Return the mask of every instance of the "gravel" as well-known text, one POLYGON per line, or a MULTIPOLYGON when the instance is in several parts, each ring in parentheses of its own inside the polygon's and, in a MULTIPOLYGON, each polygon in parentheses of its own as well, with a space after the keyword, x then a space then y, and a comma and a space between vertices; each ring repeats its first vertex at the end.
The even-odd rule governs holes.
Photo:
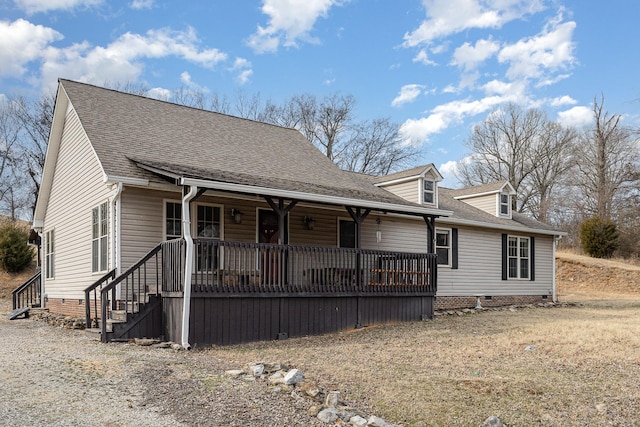
POLYGON ((203 351, 179 351, 121 343, 102 344, 82 331, 57 328, 32 319, 6 320, 10 301, 0 299, 0 425, 15 426, 195 426, 319 426, 323 424, 318 419, 307 414, 311 401, 272 391, 263 381, 249 382, 225 376, 224 370, 242 368, 224 360, 214 360, 203 351))

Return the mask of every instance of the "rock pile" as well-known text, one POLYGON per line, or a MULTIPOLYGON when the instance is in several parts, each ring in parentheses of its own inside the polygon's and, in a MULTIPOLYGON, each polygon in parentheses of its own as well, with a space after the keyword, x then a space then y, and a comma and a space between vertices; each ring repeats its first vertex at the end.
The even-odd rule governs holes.
POLYGON ((348 425, 358 427, 392 427, 396 426, 375 415, 369 415, 351 407, 341 400, 339 391, 325 391, 312 381, 305 379, 304 374, 298 369, 290 369, 279 363, 254 362, 241 369, 227 370, 226 375, 242 381, 265 381, 274 393, 286 394, 296 399, 307 399, 309 403, 309 415, 314 416, 324 423, 332 425, 348 425))
POLYGON ((544 308, 556 308, 563 307, 581 306, 581 303, 557 302, 558 303, 549 302, 544 303, 528 304, 502 306, 481 308, 469 308, 450 310, 438 310, 434 312, 434 316, 454 316, 452 315, 462 316, 468 314, 475 314, 490 311, 509 311, 514 312, 525 309, 544 308))
POLYGON ((51 313, 46 309, 30 309, 30 317, 36 320, 44 321, 50 325, 68 329, 86 329, 86 324, 85 319, 51 313))

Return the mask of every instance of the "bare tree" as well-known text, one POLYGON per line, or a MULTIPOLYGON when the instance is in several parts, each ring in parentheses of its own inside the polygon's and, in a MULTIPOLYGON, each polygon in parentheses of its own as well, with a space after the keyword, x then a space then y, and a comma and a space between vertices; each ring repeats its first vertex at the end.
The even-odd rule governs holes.
POLYGON ((4 100, 0 105, 0 204, 6 202, 6 196, 12 187, 11 184, 13 172, 13 167, 16 161, 16 157, 15 148, 16 150, 19 134, 19 127, 17 123, 10 107, 10 101, 4 100))
POLYGON ((584 132, 580 140, 580 144, 575 153, 579 174, 576 178, 575 183, 579 191, 585 214, 598 216, 609 219, 613 219, 622 201, 628 196, 631 191, 637 190, 640 155, 637 139, 630 128, 626 127, 621 124, 622 117, 617 114, 611 114, 604 109, 604 95, 600 99, 594 98, 592 111, 594 120, 593 126, 584 132))
POLYGON ((338 166, 346 170, 373 175, 385 175, 396 169, 407 165, 411 160, 417 156, 418 152, 415 148, 404 144, 399 134, 399 125, 392 123, 389 118, 363 122, 355 126, 350 139, 338 162, 338 166))
POLYGON ((504 180, 508 180, 514 188, 518 194, 519 208, 514 198, 514 208, 523 209, 531 195, 531 189, 522 186, 535 167, 532 157, 537 139, 547 120, 544 112, 534 109, 523 111, 518 105, 510 103, 503 108, 495 110, 489 114, 485 121, 474 127, 467 144, 472 153, 472 161, 462 165, 458 173, 458 177, 464 185, 475 185, 504 180))

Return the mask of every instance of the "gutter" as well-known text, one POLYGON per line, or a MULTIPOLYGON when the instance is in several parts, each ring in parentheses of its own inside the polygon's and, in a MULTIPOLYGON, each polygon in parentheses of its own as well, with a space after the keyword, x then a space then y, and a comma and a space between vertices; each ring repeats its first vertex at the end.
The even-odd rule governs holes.
POLYGON ((182 200, 182 226, 183 236, 186 242, 185 259, 185 274, 183 284, 184 288, 183 301, 183 307, 181 345, 187 350, 191 349, 189 342, 190 298, 191 300, 191 286, 193 263, 194 246, 191 234, 190 207, 190 201, 196 197, 198 190, 198 186, 190 186, 189 193, 184 196, 182 200))
MULTIPOLYGON (((123 189, 123 183, 118 181, 114 193, 110 199, 111 220, 110 223, 111 245, 111 268, 116 270, 116 276, 120 275, 120 268, 121 264, 120 261, 121 213, 120 202, 123 189)), ((116 293, 117 298, 121 298, 121 291, 120 286, 117 286, 116 293)))

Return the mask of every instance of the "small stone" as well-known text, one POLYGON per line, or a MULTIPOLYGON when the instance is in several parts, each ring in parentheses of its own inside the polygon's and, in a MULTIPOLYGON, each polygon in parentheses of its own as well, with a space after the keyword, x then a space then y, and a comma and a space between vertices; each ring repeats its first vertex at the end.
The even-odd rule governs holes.
POLYGON ((308 410, 308 414, 313 417, 316 417, 322 408, 322 406, 318 405, 312 405, 308 410))
POLYGON ((182 346, 182 345, 175 343, 174 342, 171 346, 172 349, 178 351, 185 349, 182 346))
POLYGON ((337 409, 333 408, 325 408, 320 411, 317 416, 318 419, 325 423, 334 423, 338 418, 338 413, 337 409))
POLYGON ((281 372, 277 372, 269 376, 267 380, 269 385, 284 384, 284 377, 281 372))
POLYGON ((374 415, 371 415, 367 421, 367 426, 376 427, 388 427, 388 423, 383 419, 374 415))
POLYGON ((301 391, 307 395, 315 398, 320 392, 320 390, 315 383, 309 381, 305 381, 303 382, 298 384, 298 387, 299 385, 301 391))
POLYGON ((500 419, 496 416, 489 416, 484 422, 481 426, 482 427, 504 427, 504 425, 500 419))
POLYGON ((244 375, 242 378, 243 381, 250 382, 254 382, 256 381, 256 377, 252 375, 244 375))
POLYGON ((340 392, 338 391, 331 391, 327 393, 325 400, 325 406, 329 407, 330 408, 335 408, 337 407, 339 402, 340 392))
POLYGON ((253 375, 254 377, 258 377, 262 375, 264 371, 264 365, 260 364, 256 364, 258 365, 253 365, 249 366, 249 373, 253 375))
POLYGON ((304 376, 302 372, 297 369, 293 369, 288 372, 287 373, 284 378, 284 383, 288 385, 295 384, 304 381, 304 376))
POLYGON ((226 376, 237 377, 244 374, 245 373, 244 371, 239 369, 234 369, 236 370, 229 370, 225 371, 226 376))
POLYGON ((154 348, 156 348, 163 349, 169 348, 171 347, 171 343, 167 342, 160 342, 151 346, 154 348))
POLYGON ((366 427, 367 425, 367 420, 359 415, 354 415, 356 416, 351 417, 348 423, 355 427, 366 427))
POLYGON ((135 344, 141 346, 151 346, 151 345, 159 343, 159 340, 153 339, 139 338, 135 338, 134 341, 135 344))
POLYGON ((285 367, 280 363, 263 363, 265 373, 272 373, 285 369, 285 367))
POLYGON ((598 403, 600 404, 596 404, 595 409, 596 407, 597 412, 602 413, 606 413, 607 411, 607 405, 603 403, 598 403))

